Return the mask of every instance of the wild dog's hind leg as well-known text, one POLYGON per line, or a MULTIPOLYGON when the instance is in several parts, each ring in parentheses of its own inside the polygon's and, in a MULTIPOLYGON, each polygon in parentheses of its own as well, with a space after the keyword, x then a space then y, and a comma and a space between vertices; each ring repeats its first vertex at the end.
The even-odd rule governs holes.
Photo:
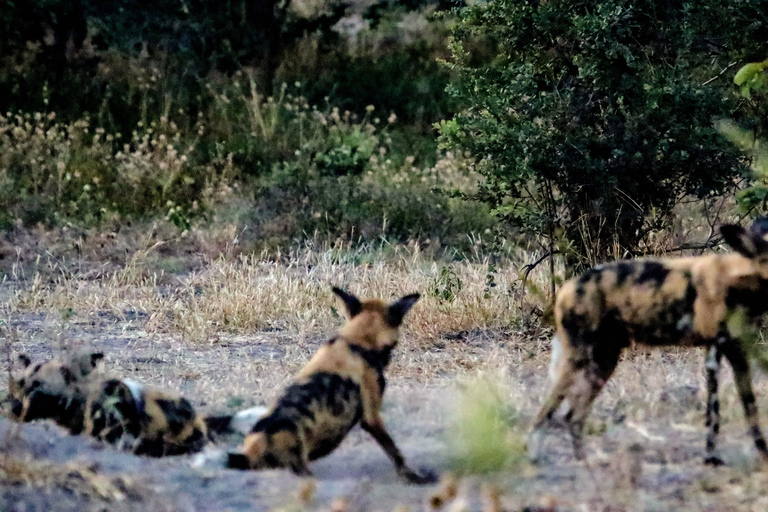
POLYGON ((756 403, 751 381, 751 372, 749 362, 739 340, 729 340, 722 344, 720 349, 731 365, 740 395, 750 433, 753 439, 755 445, 763 460, 768 460, 768 448, 760 428, 756 403))
POLYGON ((707 399, 706 420, 706 425, 708 430, 706 441, 706 452, 705 463, 713 465, 723 465, 722 459, 718 456, 716 444, 720 426, 720 416, 718 394, 718 375, 721 363, 722 353, 716 343, 708 348, 705 365, 707 380, 707 389, 708 395, 707 399))
POLYGON ((578 365, 582 368, 567 397, 570 405, 570 409, 565 418, 569 425, 569 429, 572 437, 574 456, 581 461, 584 457, 583 448, 583 432, 586 419, 591 409, 592 404, 615 369, 624 345, 620 343, 612 344, 612 340, 605 343, 601 343, 592 347, 592 360, 580 361, 578 365))
POLYGON ((549 426, 553 416, 565 398, 574 382, 577 371, 574 359, 570 356, 563 356, 562 347, 558 347, 558 352, 553 351, 553 358, 557 357, 559 361, 553 361, 550 367, 553 373, 557 372, 557 376, 550 391, 535 417, 531 431, 528 437, 527 447, 530 460, 534 462, 538 461, 541 451, 545 428, 549 426))

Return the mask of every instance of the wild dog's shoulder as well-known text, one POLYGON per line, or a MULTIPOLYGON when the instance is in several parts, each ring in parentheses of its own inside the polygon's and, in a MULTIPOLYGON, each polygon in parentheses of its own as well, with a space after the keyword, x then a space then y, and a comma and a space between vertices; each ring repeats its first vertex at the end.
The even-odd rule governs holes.
POLYGON ((357 357, 348 339, 338 336, 333 336, 321 346, 309 361, 296 376, 293 382, 298 383, 306 381, 317 373, 331 373, 343 376, 359 383, 362 379, 365 369, 365 361, 357 357))

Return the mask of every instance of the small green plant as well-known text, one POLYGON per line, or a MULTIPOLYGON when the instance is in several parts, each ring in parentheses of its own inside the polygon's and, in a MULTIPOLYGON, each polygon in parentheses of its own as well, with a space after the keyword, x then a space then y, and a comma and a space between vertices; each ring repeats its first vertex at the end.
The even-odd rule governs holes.
POLYGON ((442 302, 454 302, 457 298, 462 288, 462 284, 461 280, 453 268, 446 266, 442 266, 438 275, 433 278, 430 289, 430 294, 442 302))
POLYGON ((525 458, 525 445, 517 412, 507 401, 503 388, 497 383, 486 377, 479 377, 468 384, 461 393, 447 437, 452 467, 457 473, 483 473, 499 471, 519 465, 525 458))

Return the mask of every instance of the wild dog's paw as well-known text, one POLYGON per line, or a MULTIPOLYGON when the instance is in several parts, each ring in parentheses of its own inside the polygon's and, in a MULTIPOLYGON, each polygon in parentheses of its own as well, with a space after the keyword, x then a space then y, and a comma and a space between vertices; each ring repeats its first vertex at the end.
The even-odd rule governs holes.
POLYGON ((433 484, 438 481, 438 475, 433 471, 422 468, 417 472, 407 467, 403 467, 397 473, 409 483, 418 485, 433 484))
POLYGON ((202 452, 195 455, 192 460, 191 465, 194 468, 202 469, 223 468, 227 467, 227 459, 228 453, 224 450, 212 448, 207 448, 202 452))
POLYGON ((225 464, 227 468, 244 470, 251 469, 250 461, 245 454, 239 453, 230 452, 226 454, 226 460, 225 464))
POLYGON ((527 452, 530 462, 535 464, 540 461, 540 457, 544 434, 540 429, 535 429, 529 433, 526 443, 527 452))

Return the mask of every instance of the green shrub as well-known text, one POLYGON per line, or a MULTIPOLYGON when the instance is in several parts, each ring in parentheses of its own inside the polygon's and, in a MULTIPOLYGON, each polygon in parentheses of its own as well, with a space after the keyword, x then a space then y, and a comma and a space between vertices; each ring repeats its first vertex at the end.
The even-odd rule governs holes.
POLYGON ((725 79, 717 79, 730 62, 755 52, 768 41, 764 2, 687 1, 671 3, 626 0, 525 2, 505 0, 479 3, 463 10, 454 34, 452 66, 458 77, 447 91, 470 107, 440 126, 444 145, 470 151, 486 181, 479 197, 490 202, 501 217, 526 232, 540 236, 549 247, 569 254, 569 263, 584 264, 621 254, 638 252, 640 243, 652 232, 669 226, 673 208, 683 197, 705 197, 726 192, 745 169, 738 155, 714 129, 713 120, 738 108, 725 79), (497 57, 488 64, 474 62, 468 47, 482 37, 497 43, 497 57))

